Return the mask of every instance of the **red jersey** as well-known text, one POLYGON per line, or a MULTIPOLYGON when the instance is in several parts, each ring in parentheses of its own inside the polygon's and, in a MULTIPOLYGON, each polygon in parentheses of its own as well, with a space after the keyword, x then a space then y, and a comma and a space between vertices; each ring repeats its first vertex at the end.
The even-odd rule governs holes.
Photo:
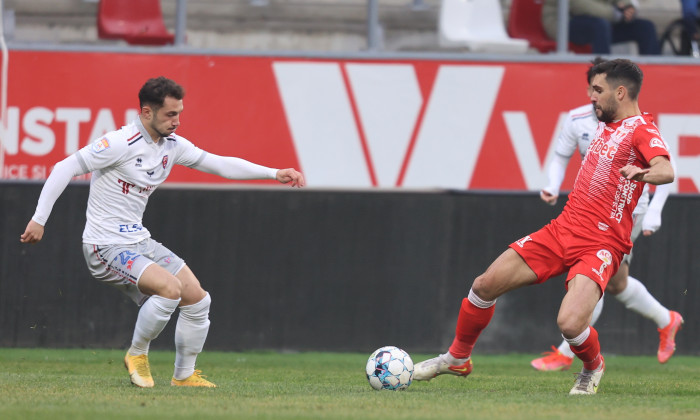
POLYGON ((632 247, 630 237, 633 224, 632 214, 644 187, 644 183, 627 179, 618 172, 623 167, 630 164, 643 168, 648 168, 650 160, 657 156, 665 156, 670 159, 666 143, 661 136, 650 113, 610 123, 599 123, 596 133, 590 144, 565 207, 557 222, 566 225, 576 234, 611 246, 627 255, 632 247))

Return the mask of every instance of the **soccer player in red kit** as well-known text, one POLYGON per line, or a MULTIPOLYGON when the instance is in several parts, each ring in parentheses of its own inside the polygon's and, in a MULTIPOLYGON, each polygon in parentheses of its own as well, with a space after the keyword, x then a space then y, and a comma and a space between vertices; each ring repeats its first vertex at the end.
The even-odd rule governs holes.
POLYGON ((584 366, 569 394, 595 394, 605 367, 596 330, 589 325, 593 311, 610 278, 617 270, 623 256, 631 250, 630 236, 633 223, 632 215, 645 183, 657 185, 672 182, 674 175, 667 148, 651 116, 640 112, 638 102, 643 76, 638 66, 629 60, 617 59, 603 62, 593 67, 590 98, 600 123, 578 174, 567 204, 559 216, 541 229, 512 243, 472 285, 467 298, 463 299, 457 322, 456 334, 448 352, 417 364, 414 373, 415 380, 429 380, 440 374, 466 376, 472 371, 471 352, 480 334, 492 318, 497 298, 507 292, 523 286, 540 283, 567 271, 566 282, 567 291, 560 306, 557 323, 563 336, 584 366))

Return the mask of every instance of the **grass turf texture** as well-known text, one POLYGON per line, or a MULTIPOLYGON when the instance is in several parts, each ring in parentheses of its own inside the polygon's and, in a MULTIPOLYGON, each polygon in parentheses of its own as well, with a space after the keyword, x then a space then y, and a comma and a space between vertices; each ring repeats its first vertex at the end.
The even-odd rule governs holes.
MULTIPOLYGON (((614 419, 700 419, 700 357, 675 356, 665 365, 658 364, 655 357, 606 356, 607 371, 596 396, 568 396, 574 377, 572 372, 581 370, 577 361, 569 372, 537 372, 528 365, 534 355, 474 355, 474 372, 467 378, 443 376, 428 382, 415 382, 405 391, 373 391, 365 378, 364 367, 369 354, 337 353, 205 352, 200 356, 198 366, 219 387, 215 389, 176 388, 169 385, 174 357, 173 352, 153 351, 149 356, 156 385, 152 390, 133 387, 123 366, 123 350, 0 349, 0 419, 138 419, 142 418, 249 419, 550 419, 577 418, 614 419)), ((411 357, 417 362, 434 355, 415 354, 411 357)))

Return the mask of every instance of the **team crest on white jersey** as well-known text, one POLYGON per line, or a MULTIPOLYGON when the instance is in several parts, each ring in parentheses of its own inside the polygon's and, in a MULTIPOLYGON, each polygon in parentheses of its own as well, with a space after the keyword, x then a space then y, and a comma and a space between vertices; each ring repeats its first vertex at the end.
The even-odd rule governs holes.
POLYGON ((612 264, 612 254, 608 250, 602 249, 597 252, 596 256, 602 261, 602 263, 599 269, 592 268, 592 271, 598 275, 603 282, 604 280, 603 275, 604 271, 608 266, 612 264))
POLYGON ((660 139, 655 137, 651 139, 649 144, 651 148, 658 147, 663 149, 666 150, 666 146, 663 140, 660 139))
POLYGON ((516 244, 522 248, 523 248, 525 243, 529 241, 532 241, 531 237, 528 235, 516 241, 516 244))
POLYGON ((110 148, 110 146, 109 142, 106 137, 101 139, 93 143, 92 148, 93 152, 98 153, 99 153, 109 148, 110 148))
POLYGON ((167 167, 168 161, 168 155, 165 155, 162 160, 162 165, 164 169, 167 167))

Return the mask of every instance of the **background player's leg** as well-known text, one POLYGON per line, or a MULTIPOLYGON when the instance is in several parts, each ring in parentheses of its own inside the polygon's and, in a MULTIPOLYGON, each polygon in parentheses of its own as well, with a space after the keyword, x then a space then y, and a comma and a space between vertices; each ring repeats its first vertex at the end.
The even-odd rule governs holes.
POLYGON ((629 267, 628 263, 623 263, 618 272, 611 280, 607 289, 627 308, 655 322, 659 333, 659 344, 657 355, 660 364, 668 361, 675 351, 675 336, 683 322, 683 318, 678 312, 670 310, 657 301, 640 281, 633 277, 628 275, 629 267))
POLYGON ((668 325, 671 320, 669 309, 660 304, 651 294, 641 282, 635 278, 628 275, 629 271, 629 264, 623 263, 615 276, 611 279, 607 289, 611 293, 627 308, 655 322, 658 328, 662 328, 668 325))

